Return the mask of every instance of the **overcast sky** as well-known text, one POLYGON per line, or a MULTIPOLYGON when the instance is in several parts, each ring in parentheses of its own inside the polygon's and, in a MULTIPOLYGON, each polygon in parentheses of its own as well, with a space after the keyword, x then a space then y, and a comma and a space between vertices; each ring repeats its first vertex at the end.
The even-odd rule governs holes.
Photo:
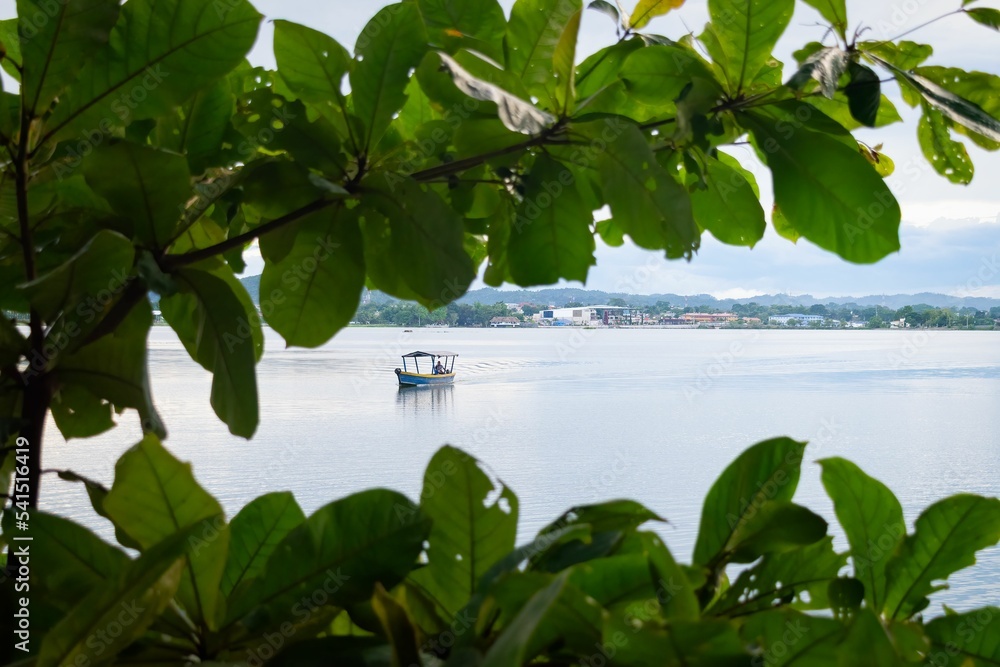
MULTIPOLYGON (((753 251, 721 245, 706 233, 701 251, 691 263, 662 261, 657 254, 635 248, 607 248, 598 240, 598 266, 592 269, 588 287, 612 290, 623 284, 634 286, 632 292, 710 293, 728 296, 781 292, 832 295, 934 291, 956 293, 975 288, 974 295, 1000 297, 1000 267, 995 266, 1000 250, 1000 152, 987 153, 966 142, 977 170, 971 186, 956 186, 936 174, 923 159, 916 138, 917 115, 899 99, 894 83, 886 91, 906 121, 876 132, 859 132, 859 138, 871 144, 880 143, 897 165, 897 175, 888 180, 903 209, 902 251, 873 266, 853 266, 803 240, 796 245, 776 236, 770 228, 753 251), (979 288, 976 274, 990 274, 979 288)), ((256 64, 273 66, 271 19, 294 20, 328 33, 350 50, 369 17, 388 2, 352 0, 257 0, 253 3, 268 18, 250 58, 256 64)), ((958 14, 917 31, 910 38, 934 44, 935 53, 929 63, 1000 73, 1000 35, 958 14)), ((960 0, 847 0, 849 23, 871 27, 870 38, 889 39, 960 6, 960 0)), ((786 63, 795 63, 790 52, 824 35, 817 12, 799 2, 791 23, 775 54, 786 63)), ((675 38, 692 31, 699 34, 707 19, 706 0, 689 0, 681 9, 653 21, 648 29, 675 38)), ((585 11, 578 51, 582 58, 615 40, 614 27, 605 15, 585 11)), ((765 209, 770 209, 770 181, 748 148, 736 153, 759 177, 765 196, 765 209)), ((0 0, 0 15, 14 16, 14 0, 0 0)), ((508 14, 513 0, 500 0, 508 14)), ((998 6, 997 2, 981 1, 976 6, 998 6)), ((259 270, 259 262, 252 262, 249 271, 259 270)), ((621 0, 629 10, 634 0, 621 0)))

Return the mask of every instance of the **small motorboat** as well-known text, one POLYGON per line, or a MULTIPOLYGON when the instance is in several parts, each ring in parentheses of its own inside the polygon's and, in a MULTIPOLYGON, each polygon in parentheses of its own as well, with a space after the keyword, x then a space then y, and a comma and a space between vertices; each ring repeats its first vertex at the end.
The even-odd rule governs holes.
POLYGON ((455 377, 454 366, 457 354, 452 352, 438 351, 432 352, 416 351, 402 356, 403 362, 403 369, 397 368, 395 370, 400 386, 419 386, 449 384, 453 383, 455 377), (421 359, 425 360, 427 372, 422 372, 419 363, 421 359), (412 369, 408 368, 411 363, 415 367, 412 369))

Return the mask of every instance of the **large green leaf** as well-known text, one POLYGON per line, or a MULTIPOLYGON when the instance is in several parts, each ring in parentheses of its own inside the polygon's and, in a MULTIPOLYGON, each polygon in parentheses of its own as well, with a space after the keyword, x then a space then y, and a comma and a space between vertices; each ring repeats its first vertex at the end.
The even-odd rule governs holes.
POLYGON ((711 20, 701 38, 714 62, 721 68, 730 93, 736 95, 753 82, 771 58, 773 48, 790 21, 794 8, 794 0, 709 0, 708 6, 711 20))
POLYGON ((731 548, 734 535, 740 527, 750 522, 764 504, 774 501, 790 501, 796 489, 800 473, 800 467, 805 444, 784 437, 760 442, 746 450, 727 468, 713 485, 705 500, 697 541, 694 549, 693 562, 707 565, 731 548))
POLYGON ((636 619, 608 614, 604 623, 602 652, 596 654, 600 659, 614 651, 613 664, 624 667, 733 667, 753 665, 742 640, 737 634, 735 625, 722 620, 708 620, 635 623, 636 619))
POLYGON ((75 349, 117 301, 128 283, 134 259, 134 250, 131 242, 116 232, 101 230, 66 262, 35 280, 20 286, 34 309, 47 321, 59 323, 53 332, 61 332, 64 337, 61 341, 63 349, 75 349))
POLYGON ((557 43, 553 56, 553 72, 556 84, 555 99, 558 111, 564 116, 570 115, 576 98, 575 84, 576 74, 576 61, 577 43, 583 11, 582 9, 571 17, 557 43))
POLYGON ((904 663, 899 657, 885 626, 874 611, 866 608, 860 610, 851 618, 849 626, 837 652, 837 667, 904 667, 904 663))
POLYGON ((506 69, 522 80, 528 91, 539 100, 542 107, 554 113, 560 109, 556 92, 558 84, 554 76, 554 59, 560 39, 571 22, 582 9, 582 0, 517 0, 512 8, 506 36, 506 69))
POLYGON ((846 0, 805 0, 806 3, 813 7, 835 28, 842 39, 846 42, 847 17, 846 4, 846 0))
POLYGON ((506 20, 503 9, 496 0, 418 0, 417 3, 431 42, 453 52, 458 46, 478 51, 498 61, 503 61, 503 40, 506 30, 506 20))
POLYGON ((305 521, 305 516, 290 492, 275 492, 258 497, 245 506, 230 522, 230 545, 221 587, 222 592, 228 597, 242 582, 252 580, 264 571, 267 560, 287 534, 305 521))
POLYGON ((222 166, 225 160, 223 146, 236 103, 228 79, 221 79, 210 86, 200 91, 172 114, 159 120, 156 129, 157 146, 186 156, 192 174, 201 174, 210 166, 222 166))
POLYGON ((173 535, 142 554, 120 571, 104 585, 98 586, 79 602, 43 639, 36 663, 43 667, 68 665, 91 664, 112 659, 146 631, 171 601, 181 581, 184 562, 183 554, 188 548, 188 539, 205 524, 197 524, 190 529, 173 535), (112 628, 120 628, 116 633, 112 628))
MULTIPOLYGON (((74 408, 79 411, 107 412, 106 400, 120 410, 127 407, 136 409, 140 414, 142 430, 166 437, 165 429, 153 403, 149 384, 147 338, 152 322, 152 310, 148 301, 143 301, 133 309, 129 316, 111 333, 71 353, 61 355, 54 375, 61 386, 78 386, 86 391, 86 403, 75 403, 74 408)), ((74 437, 72 429, 66 437, 74 437)))
POLYGON ((569 581, 571 573, 567 571, 553 578, 550 584, 535 593, 508 623, 487 652, 482 662, 482 667, 515 667, 526 664, 544 648, 558 642, 572 648, 591 649, 600 643, 602 622, 600 606, 594 601, 589 599, 569 581))
POLYGON ((877 613, 882 613, 886 592, 886 564, 906 533, 901 505, 893 493, 882 483, 866 474, 856 465, 842 458, 821 459, 823 484, 832 500, 837 517, 847 536, 850 546, 855 575, 865 586, 865 599, 868 607, 877 613))
MULTIPOLYGON (((94 588, 113 578, 130 562, 125 553, 102 540, 89 530, 67 519, 35 510, 30 517, 28 535, 31 539, 32 591, 64 609, 71 607, 94 588)), ((3 532, 8 535, 14 533, 14 511, 3 514, 3 532)))
POLYGON ((483 472, 478 461, 460 450, 446 446, 439 450, 428 464, 421 494, 421 512, 433 522, 428 543, 428 565, 414 572, 410 577, 440 608, 449 618, 456 616, 477 590, 480 581, 489 569, 514 548, 518 516, 517 496, 501 482, 495 483, 483 472))
POLYGON ((391 256, 402 279, 423 304, 432 310, 447 304, 463 295, 475 276, 475 268, 464 247, 464 231, 462 220, 431 187, 420 184, 408 177, 391 174, 378 174, 370 177, 378 190, 372 193, 370 199, 376 208, 388 219, 391 230, 391 256))
POLYGON ((761 664, 776 667, 787 665, 807 665, 811 667, 837 667, 836 648, 846 633, 846 629, 842 623, 834 619, 808 615, 793 609, 781 608, 748 615, 740 628, 740 634, 748 644, 759 652, 757 659, 761 664))
POLYGON ((113 211, 129 222, 137 239, 144 244, 155 249, 163 248, 171 239, 180 219, 180 214, 192 193, 189 167, 186 159, 181 155, 130 142, 124 141, 97 149, 84 161, 84 174, 90 187, 110 204, 113 211))
POLYGON ((756 113, 740 115, 740 122, 750 129, 773 175, 775 202, 788 222, 804 237, 852 262, 872 263, 899 249, 898 231, 901 215, 899 205, 880 175, 859 152, 853 139, 841 128, 842 134, 828 134, 825 127, 841 127, 816 110, 809 119, 810 125, 793 126, 784 120, 784 116, 756 113))
POLYGON ((430 528, 430 521, 405 497, 392 491, 377 489, 355 494, 321 507, 303 523, 289 532, 272 553, 261 576, 234 591, 229 608, 230 624, 241 619, 251 629, 287 620, 288 611, 304 596, 322 590, 329 605, 343 606, 368 601, 377 582, 389 589, 401 581, 415 565, 430 528), (252 618, 244 618, 255 610, 252 618))
POLYGON ((106 42, 119 14, 119 0, 66 0, 57 4, 40 0, 18 0, 17 5, 22 61, 21 91, 27 108, 32 115, 41 116, 86 63, 106 42))
POLYGON ((806 508, 787 501, 767 500, 735 526, 726 548, 720 555, 728 561, 738 563, 751 563, 762 555, 774 552, 779 553, 818 542, 826 534, 827 522, 806 508))
POLYGON ((427 39, 416 3, 404 2, 384 7, 373 17, 362 31, 356 43, 355 54, 360 57, 350 72, 351 93, 354 111, 364 124, 365 134, 358 147, 359 151, 368 151, 377 144, 393 117, 403 106, 406 100, 405 90, 412 70, 418 66, 427 48, 427 39))
POLYGON ((994 667, 1000 663, 1000 608, 994 606, 981 608, 963 614, 951 614, 933 619, 924 626, 926 634, 932 644, 933 649, 930 653, 933 661, 937 661, 938 656, 961 656, 960 662, 955 662, 965 667, 994 667))
POLYGON ((705 189, 695 188, 691 193, 692 210, 696 221, 700 227, 708 231, 719 240, 725 243, 753 247, 763 236, 766 225, 765 215, 755 188, 755 182, 752 175, 741 167, 736 160, 719 152, 718 159, 704 153, 700 156, 705 166, 705 189))
POLYGON ((306 347, 317 347, 325 343, 349 322, 357 310, 365 280, 362 237, 355 217, 347 214, 342 207, 338 206, 312 214, 301 222, 291 249, 278 263, 265 262, 260 288, 270 307, 263 312, 269 324, 284 337, 288 344, 306 347))
POLYGON ((596 263, 594 257, 595 243, 591 226, 593 214, 578 190, 575 177, 569 168, 546 155, 541 155, 536 160, 526 180, 526 192, 517 209, 510 234, 508 258, 510 274, 516 283, 524 286, 552 284, 561 279, 585 282, 590 267, 596 263))
POLYGON ((279 73, 290 89, 304 101, 310 103, 326 115, 344 114, 342 84, 344 75, 349 71, 351 64, 350 54, 336 40, 321 32, 289 21, 279 20, 275 22, 274 51, 279 73))
POLYGON ((604 150, 578 150, 571 153, 579 167, 597 169, 604 198, 610 207, 616 224, 639 246, 648 249, 664 249, 669 258, 689 257, 699 245, 699 231, 692 215, 690 197, 686 189, 677 182, 671 174, 658 163, 646 139, 636 126, 620 118, 610 118, 604 121, 583 124, 577 127, 587 139, 604 150))
POLYGON ((56 136, 66 138, 80 131, 88 138, 108 132, 114 127, 164 114, 240 64, 255 41, 261 17, 247 0, 230 0, 213 8, 200 0, 132 0, 123 6, 108 43, 81 70, 60 101, 46 127, 44 138, 56 136))
POLYGON ((182 292, 161 300, 160 305, 164 317, 178 334, 192 358, 213 374, 211 403, 217 415, 226 423, 233 434, 248 438, 255 432, 259 419, 259 410, 255 370, 255 363, 259 355, 261 334, 257 317, 243 287, 232 278, 197 269, 181 269, 174 276, 182 292))
POLYGON ((929 602, 927 595, 948 586, 934 582, 946 580, 951 574, 975 563, 975 552, 1000 542, 1000 499, 967 494, 959 494, 934 503, 919 516, 915 523, 915 532, 907 537, 887 566, 887 587, 884 608, 891 619, 905 619, 925 608, 929 602))
POLYGON ((759 563, 741 572, 738 577, 711 606, 709 613, 719 616, 740 616, 766 610, 779 601, 794 605, 798 608, 823 608, 829 582, 836 577, 848 558, 846 554, 837 554, 832 547, 832 537, 829 536, 813 544, 781 553, 771 553, 763 557, 759 563))
POLYGON ((387 593, 382 585, 377 582, 371 602, 372 610, 377 617, 382 629, 392 648, 392 667, 408 667, 414 665, 420 665, 422 661, 417 641, 417 630, 412 620, 407 612, 407 608, 387 593))
MULTIPOLYGON (((676 101, 695 78, 705 81, 718 88, 711 70, 695 52, 679 45, 659 45, 639 49, 630 54, 621 66, 620 78, 624 81, 629 94, 641 102, 658 105, 671 104, 676 101)), ((595 71, 595 77, 599 77, 602 71, 595 71)))
POLYGON ((952 138, 950 134, 950 123, 940 111, 925 104, 918 126, 918 140, 925 157, 935 170, 953 183, 966 184, 970 183, 974 174, 974 166, 964 144, 952 138))
POLYGON ((212 629, 216 628, 222 612, 220 589, 229 543, 229 532, 220 503, 198 484, 193 475, 190 463, 183 463, 169 453, 155 436, 149 435, 125 453, 116 464, 115 481, 104 502, 104 508, 112 521, 146 550, 196 524, 204 529, 191 535, 178 597, 188 614, 198 623, 212 629))
MULTIPOLYGON (((655 589, 655 603, 648 601, 642 603, 641 613, 647 617, 654 615, 666 619, 693 620, 699 618, 700 610, 698 601, 690 582, 661 538, 654 533, 647 531, 629 532, 614 553, 615 557, 632 554, 641 555, 646 563, 646 567, 655 589)), ((629 611, 636 613, 636 606, 630 606, 629 611)), ((596 559, 587 563, 596 563, 604 559, 596 559)))

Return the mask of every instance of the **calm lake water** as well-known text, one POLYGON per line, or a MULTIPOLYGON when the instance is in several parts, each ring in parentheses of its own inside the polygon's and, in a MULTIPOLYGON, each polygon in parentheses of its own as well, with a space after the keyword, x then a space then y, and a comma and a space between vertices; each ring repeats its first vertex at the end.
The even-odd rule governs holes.
MULTIPOLYGON (((232 437, 209 406, 210 376, 191 360, 168 328, 156 327, 151 334, 151 371, 155 398, 170 431, 168 445, 179 458, 192 461, 197 478, 232 514, 257 495, 274 490, 292 490, 307 513, 338 497, 373 486, 391 487, 417 498, 425 465, 439 445, 453 443, 480 458, 517 493, 521 502, 520 542, 573 505, 621 497, 637 499, 672 522, 659 530, 679 560, 689 561, 705 492, 728 463, 747 446, 767 437, 786 435, 811 441, 796 500, 823 514, 837 532, 832 506, 822 490, 816 459, 844 455, 895 490, 910 524, 929 503, 958 491, 1000 496, 1000 334, 992 332, 657 330, 587 330, 567 328, 512 330, 426 329, 347 329, 320 350, 285 349, 280 337, 266 329, 266 352, 258 371, 262 410, 260 428, 251 442, 232 437), (393 369, 400 365, 399 354, 417 349, 452 350, 460 354, 454 387, 398 390, 393 369)), ((115 459, 139 438, 138 419, 131 411, 118 428, 97 439, 62 443, 51 423, 45 466, 71 469, 111 485, 115 459)), ((1000 548, 982 553, 977 571, 952 578, 952 588, 933 599, 963 609, 1000 602, 1000 548)), ((80 486, 46 477, 43 508, 83 521, 112 540, 109 524, 93 517, 80 486)))

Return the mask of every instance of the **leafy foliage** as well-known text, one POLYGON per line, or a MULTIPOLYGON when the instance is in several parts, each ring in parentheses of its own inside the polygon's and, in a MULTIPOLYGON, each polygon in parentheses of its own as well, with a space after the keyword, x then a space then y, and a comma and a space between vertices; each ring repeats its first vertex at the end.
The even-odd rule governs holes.
MULTIPOLYGON (((333 501, 306 518, 289 492, 262 495, 227 522, 216 501, 154 437, 147 437, 121 458, 111 492, 96 501, 120 532, 140 544, 135 558, 71 521, 35 511, 29 532, 41 558, 32 569, 33 606, 52 608, 36 658, 41 665, 96 658, 123 664, 152 659, 169 665, 192 657, 227 665, 251 657, 268 664, 419 664, 432 661, 508 666, 549 662, 584 664, 597 656, 619 665, 751 664, 762 659, 781 664, 928 665, 938 650, 984 666, 997 660, 996 625, 1000 610, 989 607, 923 622, 907 619, 933 580, 941 580, 970 563, 969 553, 1000 542, 1000 501, 958 495, 932 505, 917 522, 915 533, 894 537, 906 545, 893 551, 888 568, 861 567, 865 558, 873 559, 869 526, 898 517, 878 504, 892 494, 842 458, 822 461, 823 477, 852 544, 849 552, 837 553, 821 519, 816 530, 786 530, 809 512, 791 503, 806 445, 784 438, 755 444, 722 473, 707 498, 693 566, 679 565, 659 535, 646 526, 664 519, 637 502, 618 500, 571 508, 523 546, 515 547, 519 502, 515 493, 464 451, 444 446, 427 465, 419 506, 392 490, 371 490, 333 501), (759 561, 728 583, 715 554, 713 576, 700 567, 709 552, 735 558, 738 544, 759 561), (133 609, 127 632, 90 643, 121 609, 133 609), (719 532, 731 510, 742 516, 724 542, 719 532), (844 577, 843 567, 850 556, 859 579, 844 577)), ((13 510, 4 516, 6 530, 14 520, 13 510)))

